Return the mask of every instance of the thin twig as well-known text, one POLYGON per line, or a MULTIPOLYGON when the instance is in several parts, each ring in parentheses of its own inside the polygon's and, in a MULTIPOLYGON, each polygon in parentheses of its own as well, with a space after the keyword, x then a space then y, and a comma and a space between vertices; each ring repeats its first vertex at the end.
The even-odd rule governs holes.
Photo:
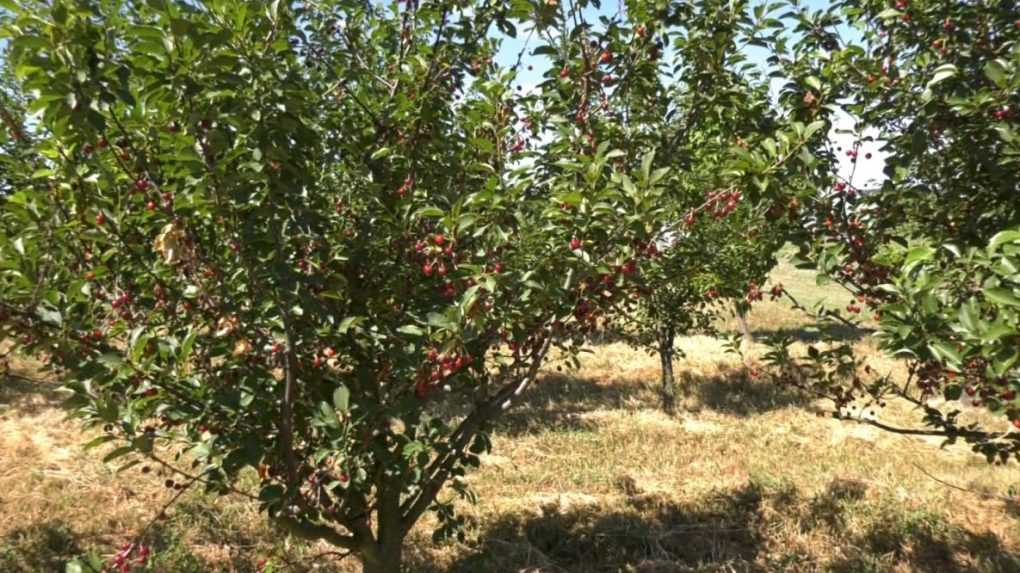
POLYGON ((953 484, 937 477, 927 471, 917 463, 911 462, 911 465, 926 476, 936 482, 947 487, 963 492, 969 493, 987 499, 993 499, 1008 502, 1016 502, 1019 500, 1006 496, 984 493, 953 484))

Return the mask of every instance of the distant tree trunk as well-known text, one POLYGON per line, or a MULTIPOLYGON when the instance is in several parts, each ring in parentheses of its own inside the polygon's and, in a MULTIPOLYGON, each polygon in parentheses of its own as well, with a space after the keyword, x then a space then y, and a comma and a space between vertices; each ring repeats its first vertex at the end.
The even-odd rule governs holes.
POLYGON ((751 346, 754 341, 753 335, 749 327, 747 320, 747 309, 742 304, 738 303, 735 306, 735 313, 739 329, 743 336, 743 343, 746 348, 751 346))
POLYGON ((673 368, 674 346, 675 334, 672 328, 667 327, 660 330, 659 343, 659 352, 661 364, 661 389, 663 410, 668 414, 672 415, 675 411, 676 405, 676 388, 673 368))

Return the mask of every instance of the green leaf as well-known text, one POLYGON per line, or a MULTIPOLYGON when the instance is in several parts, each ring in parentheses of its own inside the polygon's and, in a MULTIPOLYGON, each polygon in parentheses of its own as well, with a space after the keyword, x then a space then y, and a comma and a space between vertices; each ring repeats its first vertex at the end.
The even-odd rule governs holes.
POLYGON ((107 443, 116 439, 116 437, 111 435, 102 435, 87 442, 82 446, 83 450, 87 451, 103 444, 107 443))
POLYGON ((978 320, 979 322, 975 301, 972 299, 960 306, 958 313, 958 319, 963 327, 972 335, 976 335, 978 332, 978 320))
POLYGON ((813 122, 807 126, 802 137, 806 140, 810 139, 815 133, 826 125, 826 121, 822 120, 817 121, 813 122))
POLYGON ((55 309, 51 309, 40 306, 37 311, 38 315, 43 322, 59 327, 63 325, 63 318, 61 313, 55 309))
POLYGON ((940 361, 947 362, 954 366, 958 366, 962 360, 962 356, 951 344, 944 341, 935 341, 929 345, 929 349, 940 361))
POLYGON ((352 316, 344 319, 337 328, 337 332, 341 334, 345 334, 353 327, 355 327, 364 321, 366 317, 358 316, 352 316))
POLYGON ((417 217, 440 218, 444 216, 445 212, 437 207, 424 207, 416 212, 417 217))
POLYGON ((1007 324, 999 322, 992 324, 984 334, 983 341, 986 344, 991 344, 1004 337, 1012 336, 1018 333, 1017 329, 1007 324))
POLYGON ((983 293, 986 298, 987 299, 997 304, 1020 307, 1020 298, 1010 290, 1005 288, 997 287, 983 289, 983 293))
POLYGON ((345 412, 349 410, 350 391, 345 385, 341 385, 333 392, 333 404, 337 410, 345 412))
POLYGON ((122 446, 113 450, 106 455, 103 459, 104 463, 108 463, 114 460, 123 456, 134 452, 134 448, 127 446, 122 446))
POLYGON ((926 246, 919 246, 909 250, 904 260, 903 266, 905 271, 908 272, 918 264, 929 260, 933 258, 937 251, 933 248, 926 246))
POLYGON ((958 69, 955 65, 946 63, 940 66, 934 71, 932 79, 926 84, 929 88, 950 78, 958 74, 958 69))
POLYGON ((425 331, 421 327, 411 324, 401 326, 397 330, 398 332, 412 336, 420 337, 425 335, 425 331))
POLYGON ((120 474, 128 469, 137 465, 141 463, 141 460, 135 460, 127 462, 126 464, 122 465, 115 470, 115 474, 120 474))
POLYGON ((185 364, 189 358, 197 338, 198 332, 196 329, 191 328, 185 338, 180 348, 177 361, 181 364, 185 364))
POLYGON ((418 454, 426 451, 426 446, 422 443, 418 441, 412 441, 406 444, 405 444, 402 450, 402 454, 405 459, 410 459, 414 457, 418 454))
POLYGON ((995 251, 1004 244, 1016 242, 1020 242, 1020 230, 1013 229, 1011 230, 1007 230, 1001 231, 993 236, 989 243, 989 249, 994 252, 995 251))
POLYGON ((985 76, 998 87, 1004 89, 1008 87, 1009 83, 1006 69, 1001 60, 991 60, 986 63, 983 69, 985 76))

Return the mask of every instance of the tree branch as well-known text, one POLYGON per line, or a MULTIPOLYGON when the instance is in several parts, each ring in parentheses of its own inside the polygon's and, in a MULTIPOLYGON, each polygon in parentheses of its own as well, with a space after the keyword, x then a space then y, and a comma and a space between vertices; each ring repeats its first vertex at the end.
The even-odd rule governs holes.
POLYGON ((531 362, 525 375, 506 384, 495 395, 478 405, 472 413, 464 419, 451 436, 450 447, 444 454, 440 454, 428 467, 425 472, 429 477, 416 495, 410 498, 401 505, 402 519, 402 531, 405 535, 432 503, 445 483, 464 450, 484 425, 503 411, 508 410, 533 381, 551 344, 551 337, 546 335, 530 354, 531 362))

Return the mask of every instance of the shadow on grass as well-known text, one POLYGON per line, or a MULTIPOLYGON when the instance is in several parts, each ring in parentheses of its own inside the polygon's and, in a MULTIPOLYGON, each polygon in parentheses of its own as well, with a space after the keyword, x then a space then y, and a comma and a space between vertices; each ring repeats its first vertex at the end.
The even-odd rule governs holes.
POLYGON ((83 552, 77 536, 66 525, 55 521, 36 524, 27 524, 10 531, 0 540, 0 571, 11 573, 53 571, 64 571, 65 563, 83 552))
POLYGON ((13 369, 9 374, 0 376, 0 416, 9 411, 27 415, 33 415, 43 410, 55 407, 61 407, 67 396, 59 391, 59 384, 53 381, 33 378, 28 374, 13 369))
POLYGON ((551 505, 505 514, 485 522, 476 541, 457 552, 465 554, 445 569, 430 565, 426 553, 411 555, 411 570, 426 573, 464 573, 480 571, 519 571, 551 573, 733 571, 751 572, 828 571, 843 573, 867 571, 914 571, 922 573, 1020 572, 1020 558, 1008 552, 1001 539, 992 533, 976 534, 951 525, 939 515, 897 505, 888 507, 866 500, 867 484, 851 480, 834 480, 823 492, 805 498, 795 487, 773 488, 751 482, 737 488, 715 492, 688 502, 677 502, 658 494, 637 493, 607 507, 591 504, 580 507, 551 505))
MULTIPOLYGON (((604 380, 561 373, 545 375, 526 393, 521 404, 497 421, 496 431, 512 436, 550 430, 584 431, 594 429, 594 422, 585 419, 583 414, 597 410, 661 410, 660 386, 657 378, 637 380, 604 380)), ((811 402, 803 395, 782 387, 753 380, 741 369, 734 368, 709 377, 690 371, 680 372, 677 384, 679 406, 677 412, 708 410, 731 415, 746 417, 792 406, 805 406, 811 402)))
POLYGON ((754 329, 755 340, 762 341, 770 337, 778 336, 787 337, 805 343, 814 343, 824 340, 833 340, 841 342, 858 341, 874 333, 874 329, 862 327, 856 328, 839 323, 834 324, 825 324, 818 328, 787 328, 765 329, 754 329))
MULTIPOLYGON (((678 571, 709 563, 753 562, 763 549, 761 492, 757 486, 751 486, 719 494, 695 506, 673 503, 657 495, 633 495, 624 506, 603 512, 593 507, 573 509, 551 505, 539 508, 535 516, 505 515, 487 525, 478 548, 445 570, 450 573, 464 573, 482 571, 643 571, 678 571)), ((420 571, 439 571, 425 566, 420 571)))
POLYGON ((680 375, 682 392, 687 394, 689 408, 696 411, 702 408, 725 414, 743 417, 758 415, 792 406, 805 407, 812 401, 805 395, 790 388, 753 379, 740 369, 733 369, 711 377, 699 376, 686 371, 680 375))
MULTIPOLYGON (((111 545, 112 540, 91 535, 84 536, 71 530, 66 524, 51 521, 42 523, 26 525, 10 531, 0 541, 0 571, 7 573, 63 572, 69 562, 95 551, 103 562, 120 548, 111 545)), ((180 524, 168 523, 156 523, 140 541, 152 550, 146 571, 172 572, 223 571, 254 573, 258 570, 259 556, 246 544, 233 545, 230 539, 223 539, 216 534, 203 538, 203 542, 223 548, 213 561, 198 555, 179 537, 180 524)))

